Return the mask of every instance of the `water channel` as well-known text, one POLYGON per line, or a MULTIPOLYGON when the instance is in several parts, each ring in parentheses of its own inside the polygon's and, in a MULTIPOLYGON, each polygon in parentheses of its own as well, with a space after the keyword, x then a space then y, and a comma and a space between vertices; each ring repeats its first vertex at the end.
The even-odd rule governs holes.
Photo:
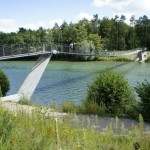
MULTIPOLYGON (((73 101, 77 104, 80 104, 82 100, 86 97, 87 87, 92 81, 92 80, 97 74, 105 71, 109 69, 113 69, 115 71, 122 73, 128 81, 132 88, 137 85, 137 82, 143 82, 145 79, 150 82, 150 64, 146 63, 124 62, 103 62, 105 61, 99 62, 78 62, 56 61, 50 61, 38 85, 32 98, 32 101, 38 104, 47 105, 53 102, 59 104, 67 100, 73 101)), ((17 92, 26 77, 30 71, 35 62, 33 61, 0 61, 0 67, 7 75, 10 81, 11 88, 7 95, 14 94, 17 92)))

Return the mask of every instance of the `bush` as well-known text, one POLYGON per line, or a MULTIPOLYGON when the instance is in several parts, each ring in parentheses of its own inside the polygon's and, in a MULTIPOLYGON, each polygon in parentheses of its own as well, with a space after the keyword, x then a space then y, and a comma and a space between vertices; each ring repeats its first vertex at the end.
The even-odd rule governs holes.
POLYGON ((135 86, 135 89, 140 99, 139 106, 138 104, 139 112, 140 113, 141 113, 143 117, 146 121, 150 121, 150 82, 149 84, 147 80, 144 81, 144 82, 140 84, 139 82, 136 88, 135 86))
POLYGON ((144 61, 150 63, 150 57, 149 57, 144 61))
POLYGON ((96 102, 99 106, 103 105, 105 108, 106 112, 115 114, 120 115, 118 114, 123 114, 128 111, 130 107, 133 102, 133 95, 131 90, 129 86, 127 81, 123 78, 123 76, 118 73, 110 71, 107 71, 107 72, 100 74, 99 74, 93 82, 88 88, 88 94, 86 100, 88 102, 93 101, 91 102, 96 102))
POLYGON ((0 84, 2 95, 3 96, 5 96, 8 91, 9 91, 10 87, 10 83, 5 73, 1 70, 0 71, 0 84))

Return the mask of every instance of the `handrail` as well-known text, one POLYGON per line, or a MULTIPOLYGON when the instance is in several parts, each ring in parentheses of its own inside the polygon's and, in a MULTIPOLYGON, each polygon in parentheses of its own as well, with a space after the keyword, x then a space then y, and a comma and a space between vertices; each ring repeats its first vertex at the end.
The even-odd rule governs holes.
POLYGON ((0 57, 3 57, 17 55, 30 53, 41 52, 49 52, 53 50, 56 50, 60 52, 61 53, 72 54, 76 53, 75 54, 79 53, 77 54, 86 54, 90 55, 92 54, 93 56, 94 51, 91 53, 88 47, 84 48, 82 46, 78 46, 74 45, 73 48, 70 48, 69 44, 62 44, 46 43, 42 43, 44 44, 38 43, 28 43, 26 44, 8 44, 0 45, 0 57))

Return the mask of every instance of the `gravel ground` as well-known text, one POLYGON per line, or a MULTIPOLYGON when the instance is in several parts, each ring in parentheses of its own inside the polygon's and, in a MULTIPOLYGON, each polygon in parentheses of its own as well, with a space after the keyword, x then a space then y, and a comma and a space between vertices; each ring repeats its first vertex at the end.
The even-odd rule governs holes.
MULTIPOLYGON (((97 117, 94 115, 75 115, 71 114, 63 113, 58 112, 53 109, 49 108, 47 109, 44 108, 40 110, 45 113, 46 118, 52 117, 56 117, 62 121, 62 120, 67 119, 71 120, 71 123, 75 126, 81 126, 81 125, 85 128, 91 127, 92 125, 92 127, 95 131, 104 132, 110 124, 112 125, 112 129, 115 130, 116 124, 116 118, 106 117, 97 117), (45 111, 46 110, 46 113, 45 111)), ((3 102, 2 105, 7 109, 15 114, 18 112, 16 111, 23 111, 28 114, 31 114, 33 110, 37 108, 37 107, 34 106, 22 105, 16 103, 10 102, 3 102)), ((123 123, 124 125, 125 130, 132 130, 136 125, 137 129, 139 126, 139 122, 134 120, 128 119, 119 118, 118 124, 118 128, 122 128, 123 123)), ((146 134, 150 134, 150 123, 145 123, 143 125, 145 135, 146 134)))

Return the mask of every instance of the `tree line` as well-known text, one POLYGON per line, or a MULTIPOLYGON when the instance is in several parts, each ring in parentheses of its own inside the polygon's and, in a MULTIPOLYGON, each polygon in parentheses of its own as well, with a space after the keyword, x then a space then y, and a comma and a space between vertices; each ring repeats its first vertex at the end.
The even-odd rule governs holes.
POLYGON ((103 19, 99 19, 98 14, 93 15, 93 17, 90 21, 84 18, 77 23, 71 23, 73 22, 68 23, 65 21, 59 26, 56 22, 53 28, 45 29, 42 27, 36 30, 26 29, 22 27, 20 27, 18 31, 9 33, 0 32, 0 45, 7 44, 13 44, 36 43, 40 43, 47 42, 65 44, 69 44, 72 42, 77 45, 87 44, 91 45, 94 49, 100 50, 104 49, 113 50, 128 50, 133 49, 139 47, 146 47, 150 50, 150 19, 145 15, 136 20, 134 15, 131 16, 129 25, 125 22, 127 18, 123 15, 119 16, 117 15, 113 18, 104 17, 103 19))

